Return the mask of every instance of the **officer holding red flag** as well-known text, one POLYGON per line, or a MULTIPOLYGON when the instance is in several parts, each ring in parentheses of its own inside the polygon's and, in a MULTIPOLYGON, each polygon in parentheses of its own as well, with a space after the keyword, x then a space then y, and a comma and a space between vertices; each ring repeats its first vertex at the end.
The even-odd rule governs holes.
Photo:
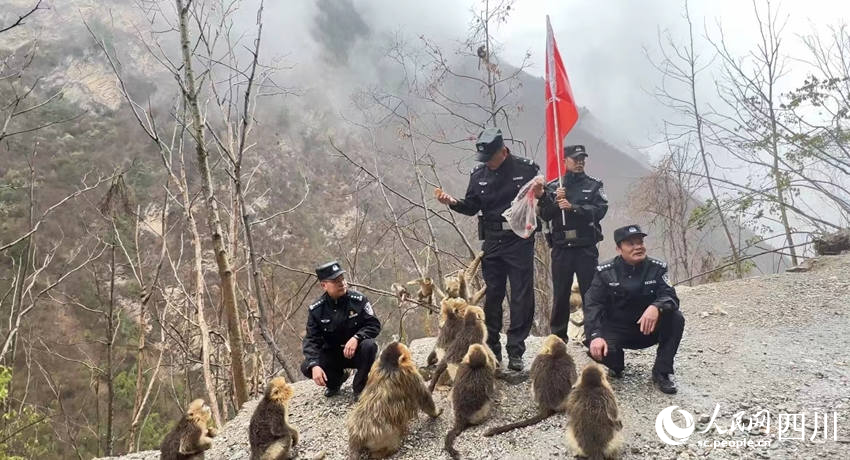
MULTIPOLYGON (((533 268, 534 260, 534 238, 524 239, 514 233, 502 215, 510 206, 521 187, 537 176, 540 167, 530 160, 513 156, 504 144, 501 130, 495 127, 486 129, 479 134, 476 145, 478 161, 483 162, 472 170, 465 197, 457 199, 437 188, 436 197, 440 203, 448 205, 453 211, 472 216, 479 213, 479 239, 483 240, 482 272, 486 286, 484 311, 488 334, 488 343, 500 364, 502 359, 500 337, 502 326, 502 303, 506 294, 506 283, 509 278, 511 287, 510 306, 510 326, 507 332, 508 369, 519 371, 523 369, 524 341, 530 333, 534 314, 533 268)), ((543 180, 531 187, 534 194, 538 198, 543 195, 543 180)))
POLYGON ((570 313, 569 301, 574 273, 578 280, 580 295, 584 297, 592 282, 598 262, 597 243, 603 239, 600 222, 608 211, 608 202, 603 190, 602 181, 586 174, 584 169, 588 155, 583 145, 569 145, 564 150, 567 173, 561 179, 563 186, 559 186, 558 178, 547 184, 546 191, 538 204, 540 217, 547 222, 546 239, 551 248, 551 265, 553 285, 553 306, 550 321, 550 332, 566 340, 570 313))

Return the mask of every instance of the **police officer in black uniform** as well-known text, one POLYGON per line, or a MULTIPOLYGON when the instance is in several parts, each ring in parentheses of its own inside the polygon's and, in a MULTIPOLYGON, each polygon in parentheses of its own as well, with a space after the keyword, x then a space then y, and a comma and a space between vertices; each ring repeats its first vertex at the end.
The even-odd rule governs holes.
POLYGON ((550 323, 551 333, 566 340, 570 313, 569 301, 574 273, 577 278, 580 292, 583 299, 590 286, 598 263, 598 254, 597 243, 603 239, 600 222, 607 212, 608 205, 601 181, 584 173, 587 154, 584 145, 570 145, 565 148, 565 163, 567 171, 562 180, 564 187, 560 187, 557 179, 547 184, 546 191, 539 202, 540 216, 547 223, 546 238, 551 248, 553 291, 553 305, 550 323))
POLYGON ((621 377, 624 366, 624 349, 642 349, 658 344, 656 358, 652 373, 652 379, 657 388, 664 393, 673 394, 678 391, 672 378, 674 361, 683 333, 685 321, 679 307, 679 300, 674 289, 669 283, 666 263, 646 256, 644 241, 645 234, 638 225, 630 225, 616 229, 614 236, 619 256, 598 266, 596 275, 586 296, 584 325, 589 354, 593 359, 606 365, 614 377, 621 377))
POLYGON ((381 323, 375 315, 370 302, 364 295, 356 291, 348 289, 343 270, 338 262, 334 261, 316 268, 316 274, 325 293, 309 307, 307 327, 302 346, 305 359, 301 366, 301 370, 305 377, 312 379, 317 385, 326 387, 325 396, 329 397, 338 394, 341 386, 348 376, 346 369, 357 369, 352 385, 355 398, 359 396, 365 386, 370 369, 377 355, 377 345, 375 340, 381 329, 381 323))
MULTIPOLYGON (((502 213, 509 208, 519 189, 538 174, 539 166, 527 159, 513 156, 504 144, 502 133, 498 128, 487 128, 479 134, 476 145, 478 161, 483 162, 472 170, 465 198, 458 200, 440 190, 437 197, 441 203, 449 205, 452 210, 470 216, 479 213, 479 239, 483 240, 482 272, 486 286, 484 310, 488 334, 488 344, 501 364, 500 332, 502 327, 502 303, 506 294, 506 281, 510 281, 511 288, 510 305, 510 324, 507 334, 508 369, 522 371, 526 339, 531 329, 534 313, 533 270, 534 238, 524 239, 512 232, 502 213)), ((536 182, 532 190, 538 198, 543 194, 543 182, 536 182)))

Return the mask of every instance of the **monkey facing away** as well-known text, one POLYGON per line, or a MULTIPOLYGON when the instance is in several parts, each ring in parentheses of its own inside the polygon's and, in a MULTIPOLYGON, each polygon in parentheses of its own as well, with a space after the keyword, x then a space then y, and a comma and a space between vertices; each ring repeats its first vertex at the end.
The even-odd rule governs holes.
POLYGON ((436 364, 444 357, 446 348, 454 339, 462 326, 465 311, 468 304, 464 299, 454 298, 446 298, 441 301, 441 310, 440 327, 434 349, 428 357, 426 362, 430 366, 436 364))
POLYGON ((394 341, 386 347, 371 369, 366 386, 358 401, 345 420, 349 438, 349 459, 357 459, 365 449, 374 457, 383 458, 393 454, 399 450, 403 439, 408 432, 408 423, 416 417, 420 409, 433 418, 438 417, 443 410, 438 411, 430 394, 411 357, 410 350, 403 344, 394 341))
POLYGON ((496 362, 494 354, 488 347, 479 343, 470 346, 458 369, 451 396, 454 416, 454 426, 446 435, 444 449, 455 459, 459 458, 459 453, 454 447, 454 439, 470 426, 482 423, 489 415, 495 393, 495 376, 496 362))
POLYGON ((160 446, 161 460, 199 460, 204 459, 204 452, 212 446, 212 438, 217 435, 217 429, 208 426, 210 419, 210 408, 205 403, 203 399, 196 399, 189 404, 186 412, 175 427, 167 434, 160 446))
POLYGON ((567 402, 572 386, 577 380, 576 364, 568 352, 565 342, 556 335, 549 335, 545 340, 538 355, 534 359, 530 372, 533 396, 538 406, 538 414, 528 419, 488 430, 484 436, 491 436, 509 431, 517 428, 529 426, 538 423, 556 413, 565 411, 567 402))
POLYGON ((439 379, 444 372, 448 372, 450 379, 454 380, 457 369, 472 344, 484 344, 487 339, 487 331, 484 319, 484 312, 480 307, 474 306, 467 306, 464 313, 463 323, 457 332, 454 339, 448 345, 445 352, 445 356, 440 361, 431 379, 429 387, 429 391, 433 392, 439 379))
POLYGON ((293 394, 293 390, 283 377, 275 377, 268 384, 263 397, 251 417, 249 428, 249 441, 251 448, 251 460, 282 460, 290 458, 290 451, 297 443, 299 439, 298 431, 289 424, 288 417, 288 406, 293 394))
POLYGON ((616 398, 605 373, 597 364, 591 363, 584 368, 575 386, 568 397, 566 410, 569 417, 566 436, 568 444, 575 455, 587 457, 591 460, 614 459, 618 458, 622 439, 622 423, 619 417, 616 398))

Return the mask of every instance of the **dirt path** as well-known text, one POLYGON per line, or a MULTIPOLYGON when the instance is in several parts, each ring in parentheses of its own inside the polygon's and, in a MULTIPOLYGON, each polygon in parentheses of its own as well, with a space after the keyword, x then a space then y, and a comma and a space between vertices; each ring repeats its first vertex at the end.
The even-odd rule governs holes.
MULTIPOLYGON (((625 378, 612 382, 620 403, 626 441, 622 459, 750 458, 793 458, 850 459, 850 266, 848 255, 820 259, 812 272, 776 275, 681 289, 682 308, 686 317, 686 330, 676 362, 679 393, 670 397, 655 390, 649 380, 655 349, 627 352, 625 378), (676 405, 694 415, 695 431, 684 445, 668 446, 656 435, 655 422, 660 410, 676 405), (733 414, 743 411, 744 419, 764 408, 770 413, 770 431, 765 435, 756 431, 718 434, 713 428, 702 434, 718 403, 717 425, 726 432, 733 421, 733 414), (790 414, 805 414, 805 440, 779 439, 779 422, 791 420, 790 414), (699 442, 752 441, 752 447, 702 447, 699 442), (823 414, 829 412, 827 439, 823 439, 823 414), (818 422, 820 438, 813 439, 816 412, 822 415, 818 422), (837 440, 833 440, 833 412, 837 412, 837 440)), ((350 387, 344 387, 343 395, 327 400, 312 382, 298 382, 292 408, 291 422, 302 432, 300 452, 307 457, 324 450, 331 459, 345 458, 346 438, 342 421, 351 404, 350 387)), ((459 436, 456 446, 465 458, 502 458, 507 459, 572 458, 564 444, 565 416, 557 415, 536 426, 510 432, 491 439, 482 437, 483 427, 472 428, 459 436)), ((451 413, 445 391, 436 393, 437 403, 447 410, 438 420, 430 421, 423 414, 413 426, 402 450, 392 458, 417 460, 448 457, 441 451, 443 436, 450 427, 451 413)), ((247 459, 247 424, 256 402, 250 402, 228 425, 206 457, 213 459, 247 459)), ((488 427, 534 414, 528 382, 513 385, 499 383, 500 398, 488 427)), ((417 362, 423 363, 434 339, 422 339, 411 345, 417 362)), ((580 366, 589 361, 580 345, 570 343, 570 350, 580 366)), ((526 362, 528 367, 542 340, 530 337, 526 362)), ((156 459, 159 454, 148 451, 124 459, 156 459)), ((801 435, 792 429, 785 431, 784 438, 801 435)), ((673 416, 678 426, 686 425, 680 416, 673 416)))

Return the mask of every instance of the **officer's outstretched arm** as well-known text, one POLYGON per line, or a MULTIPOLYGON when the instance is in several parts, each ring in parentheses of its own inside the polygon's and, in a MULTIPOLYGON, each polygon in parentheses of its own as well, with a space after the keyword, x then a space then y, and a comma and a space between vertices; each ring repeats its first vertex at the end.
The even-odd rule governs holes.
POLYGON ((594 338, 601 337, 601 321, 602 315, 607 306, 608 300, 607 287, 599 272, 597 272, 590 287, 584 297, 584 308, 583 306, 585 334, 588 342, 592 341, 594 338))
POLYGON ((658 287, 657 296, 653 303, 661 312, 674 311, 679 309, 679 300, 674 288, 669 283, 669 279, 667 273, 667 268, 662 268, 656 277, 658 287))
POLYGON ((479 212, 481 205, 478 190, 474 187, 477 183, 475 179, 470 179, 465 197, 462 199, 457 200, 455 204, 450 205, 450 209, 459 213, 471 216, 479 212))
POLYGON ((308 319, 305 336, 302 343, 302 349, 305 359, 309 367, 319 364, 320 351, 324 341, 321 332, 321 327, 318 321, 314 318, 312 314, 308 314, 308 319))

